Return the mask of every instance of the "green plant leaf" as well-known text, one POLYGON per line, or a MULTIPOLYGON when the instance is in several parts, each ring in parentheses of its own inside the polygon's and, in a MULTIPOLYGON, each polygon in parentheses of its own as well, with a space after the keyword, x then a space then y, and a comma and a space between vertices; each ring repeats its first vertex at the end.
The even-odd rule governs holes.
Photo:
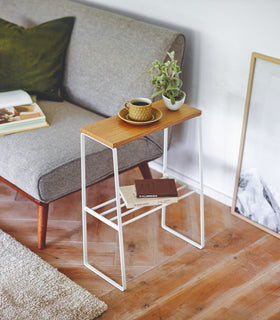
POLYGON ((174 106, 175 102, 175 99, 173 95, 170 95, 170 100, 172 105, 173 104, 174 106))
POLYGON ((152 67, 150 70, 146 71, 152 75, 152 83, 155 87, 154 92, 152 98, 160 94, 163 94, 171 99, 175 104, 175 99, 180 93, 180 89, 183 83, 179 76, 180 72, 181 74, 180 66, 177 65, 177 61, 175 59, 175 51, 167 52, 169 60, 161 64, 157 59, 152 63, 152 67))
POLYGON ((152 98, 153 98, 163 93, 163 90, 158 90, 156 87, 154 91, 154 92, 151 97, 152 98))

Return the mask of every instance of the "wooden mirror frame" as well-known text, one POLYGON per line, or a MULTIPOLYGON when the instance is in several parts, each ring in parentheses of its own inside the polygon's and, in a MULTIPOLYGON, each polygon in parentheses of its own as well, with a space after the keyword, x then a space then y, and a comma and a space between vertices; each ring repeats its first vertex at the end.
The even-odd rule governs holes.
POLYGON ((280 200, 278 205, 275 199, 275 189, 279 188, 279 196, 280 194, 280 183, 277 185, 266 184, 266 178, 270 183, 276 178, 272 176, 272 168, 276 169, 275 174, 280 179, 280 134, 276 129, 276 123, 280 124, 280 59, 273 58, 259 53, 252 53, 244 116, 236 177, 234 191, 233 201, 231 213, 280 239, 280 200), (269 150, 269 146, 276 142, 279 146, 279 148, 269 150), (278 167, 275 167, 275 163, 278 158, 278 167), (274 89, 278 86, 278 92, 274 89), (269 136, 269 140, 264 138, 269 136), (266 142, 262 144, 262 140, 266 142))

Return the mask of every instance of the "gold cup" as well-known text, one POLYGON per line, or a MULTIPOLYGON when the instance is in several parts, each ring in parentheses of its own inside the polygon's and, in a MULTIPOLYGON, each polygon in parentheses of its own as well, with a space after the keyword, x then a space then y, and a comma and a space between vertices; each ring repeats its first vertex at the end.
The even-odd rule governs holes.
POLYGON ((150 99, 144 98, 136 98, 129 101, 125 102, 124 106, 126 107, 128 111, 128 115, 131 120, 138 121, 147 121, 151 119, 152 117, 152 102, 150 99))

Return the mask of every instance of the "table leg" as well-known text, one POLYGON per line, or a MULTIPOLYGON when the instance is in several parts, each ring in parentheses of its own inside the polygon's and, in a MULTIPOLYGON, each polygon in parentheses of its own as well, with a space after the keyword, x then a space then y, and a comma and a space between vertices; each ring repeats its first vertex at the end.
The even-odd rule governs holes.
POLYGON ((199 171, 200 191, 200 226, 201 244, 201 248, 203 248, 205 244, 205 235, 204 216, 204 193, 203 174, 203 157, 202 138, 202 116, 201 116, 196 119, 198 126, 199 146, 199 171))
MULTIPOLYGON (((200 191, 199 189, 200 197, 200 243, 196 242, 180 233, 174 230, 166 225, 166 208, 165 205, 162 209, 162 213, 161 222, 162 228, 183 240, 200 249, 204 247, 205 243, 204 226, 204 204, 203 181, 203 175, 202 152, 202 131, 201 116, 196 119, 197 123, 198 133, 199 155, 199 175, 200 191)), ((164 128, 164 138, 163 169, 163 176, 167 178, 167 154, 168 134, 168 130, 164 128)))
POLYGON ((119 232, 119 238, 120 256, 121 268, 122 286, 108 276, 93 266, 88 262, 87 231, 87 213, 91 213, 91 214, 99 219, 104 222, 104 218, 86 206, 86 179, 85 146, 85 135, 81 133, 81 181, 82 203, 82 219, 83 241, 83 261, 84 265, 99 276, 107 281, 122 291, 126 290, 126 278, 125 269, 124 250, 123 237, 122 226, 121 211, 120 200, 119 179, 118 164, 117 153, 117 149, 113 149, 113 159, 115 182, 116 204, 118 223, 118 227, 109 221, 105 221, 108 225, 112 224, 114 229, 119 232))
POLYGON ((88 263, 88 259, 87 240, 87 223, 86 202, 86 179, 85 158, 85 138, 84 134, 81 134, 81 144, 80 142, 81 148, 81 184, 82 204, 82 221, 83 241, 83 261, 85 265, 88 263))
POLYGON ((112 148, 113 154, 114 175, 115 188, 115 192, 117 211, 118 230, 119 240, 119 249, 120 255, 121 271, 122 283, 122 287, 121 291, 126 289, 126 282, 125 261, 124 254, 123 233, 123 229, 121 213, 120 196, 119 181, 118 160, 117 154, 117 150, 115 147, 113 150, 112 148))

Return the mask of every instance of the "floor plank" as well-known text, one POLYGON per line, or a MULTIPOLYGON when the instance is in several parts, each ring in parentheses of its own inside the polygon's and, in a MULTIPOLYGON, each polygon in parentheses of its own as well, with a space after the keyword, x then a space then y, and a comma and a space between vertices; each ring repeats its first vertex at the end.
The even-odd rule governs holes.
MULTIPOLYGON (((273 320, 280 319, 280 262, 279 239, 261 230, 230 214, 230 208, 205 196, 205 222, 206 244, 204 249, 199 250, 163 230, 160 226, 160 214, 156 213, 142 219, 124 228, 124 242, 128 284, 127 291, 121 292, 83 266, 82 257, 83 253, 81 219, 81 193, 77 192, 50 204, 50 209, 47 236, 47 249, 37 250, 37 234, 36 205, 7 186, 0 182, 0 228, 14 237, 74 281, 105 301, 110 306, 100 319, 135 320, 148 320, 163 319, 171 320, 190 319, 197 320, 220 319, 259 320, 268 319, 273 320)), ((89 255, 91 263, 113 277, 116 281, 120 281, 120 266, 118 240, 116 232, 90 216, 88 220, 89 255)), ((170 227, 182 231, 195 240, 199 240, 199 197, 195 194, 182 202, 168 207, 167 214, 167 222, 170 227)), ((113 179, 108 179, 87 189, 88 197, 93 205, 110 198, 113 191, 113 179)), ((131 184, 137 178, 142 178, 137 168, 121 175, 120 180, 122 184, 131 184)))

